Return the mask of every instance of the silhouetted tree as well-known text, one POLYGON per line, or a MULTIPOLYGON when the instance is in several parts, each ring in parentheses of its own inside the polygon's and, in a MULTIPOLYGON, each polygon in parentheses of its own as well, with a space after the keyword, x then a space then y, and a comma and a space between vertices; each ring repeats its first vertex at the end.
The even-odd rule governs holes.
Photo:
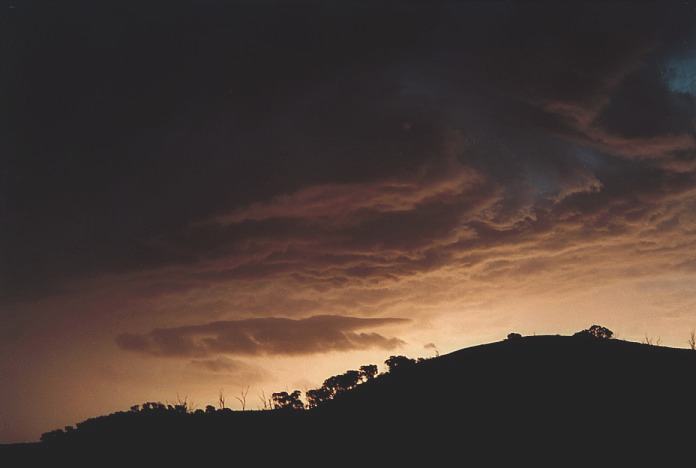
POLYGON ((216 411, 215 407, 211 405, 207 405, 205 408, 205 413, 208 414, 214 414, 216 411))
POLYGON ((416 361, 405 356, 398 355, 396 356, 390 356, 385 362, 390 372, 400 369, 406 368, 416 364, 416 361))
POLYGON ((188 398, 186 395, 182 400, 177 393, 177 403, 174 405, 169 405, 168 408, 170 410, 178 413, 185 414, 189 412, 189 410, 193 409, 192 405, 188 403, 188 398))
POLYGON ((696 330, 692 330, 688 341, 689 347, 692 350, 696 350, 696 330))
POLYGON ((306 391, 306 394, 309 408, 314 408, 318 406, 322 403, 331 399, 342 393, 349 391, 353 389, 363 382, 374 379, 378 373, 378 369, 376 365, 364 365, 358 370, 350 370, 342 374, 333 376, 325 380, 321 388, 306 391))
POLYGON ((332 396, 330 391, 324 386, 320 388, 306 391, 306 396, 308 403, 309 408, 315 408, 326 401, 330 400, 332 396))
POLYGON ((362 375, 360 371, 356 370, 349 370, 342 374, 341 377, 344 391, 349 390, 356 387, 360 383, 362 379, 362 375))
POLYGON ((162 403, 158 402, 147 402, 143 404, 142 405, 142 411, 158 411, 162 412, 166 410, 166 406, 162 403))
POLYGON ((516 333, 512 332, 514 333, 509 333, 507 336, 507 340, 514 340, 521 339, 522 337, 522 335, 518 333, 516 333))
POLYGON ((259 400, 262 402, 264 411, 265 410, 269 410, 273 408, 272 399, 273 398, 267 398, 265 391, 262 390, 260 394, 258 396, 259 400))
POLYGON ((661 342, 661 337, 656 337, 658 338, 654 339, 646 334, 643 343, 652 346, 660 346, 661 342))
POLYGON ((377 365, 364 365, 359 368, 360 376, 363 381, 367 381, 371 380, 375 378, 378 372, 377 365))
POLYGON ((235 396, 236 399, 240 402, 242 409, 242 411, 244 411, 246 407, 246 398, 249 391, 250 386, 247 386, 246 389, 242 390, 239 397, 235 396))
POLYGON ((342 374, 333 376, 325 380, 323 386, 332 398, 339 394, 354 388, 362 381, 362 375, 360 371, 350 370, 342 374))
POLYGON ((579 337, 590 338, 603 339, 607 340, 613 338, 613 332, 607 328, 599 325, 592 325, 589 329, 583 330, 576 333, 572 336, 579 337))
POLYGON ((300 410, 304 409, 304 403, 300 400, 301 392, 298 390, 296 390, 291 393, 285 392, 272 393, 272 398, 274 409, 300 410))
POLYGON ((65 437, 65 433, 62 429, 59 429, 48 432, 42 434, 40 440, 43 442, 51 443, 52 442, 57 442, 61 440, 65 437))

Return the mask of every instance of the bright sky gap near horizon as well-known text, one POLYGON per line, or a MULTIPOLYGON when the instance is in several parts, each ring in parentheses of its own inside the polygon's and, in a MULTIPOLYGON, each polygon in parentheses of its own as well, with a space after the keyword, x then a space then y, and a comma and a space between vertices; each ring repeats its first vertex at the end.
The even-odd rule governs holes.
POLYGON ((508 333, 569 334, 597 322, 614 330, 620 339, 660 338, 664 345, 683 347, 696 323, 696 10, 694 2, 470 2, 447 0, 244 1, 94 2, 79 0, 58 4, 31 0, 0 3, 0 321, 0 443, 38 439, 42 432, 146 401, 175 400, 178 393, 204 407, 224 388, 229 400, 249 385, 252 408, 259 392, 314 388, 328 376, 365 364, 380 364, 390 355, 428 356, 502 338, 508 333))

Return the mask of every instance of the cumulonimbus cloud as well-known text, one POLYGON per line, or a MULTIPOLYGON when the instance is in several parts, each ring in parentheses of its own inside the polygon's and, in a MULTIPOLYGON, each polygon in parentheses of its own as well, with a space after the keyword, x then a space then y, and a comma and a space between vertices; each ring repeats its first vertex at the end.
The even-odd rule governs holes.
POLYGON ((363 318, 333 315, 318 315, 302 319, 277 318, 273 317, 211 322, 205 324, 167 328, 158 328, 144 334, 125 333, 118 336, 115 341, 122 349, 156 356, 175 357, 192 357, 201 358, 218 355, 244 355, 248 356, 269 355, 296 355, 375 348, 390 350, 403 345, 404 341, 395 337, 386 337, 378 333, 360 331, 380 326, 404 323, 409 320, 398 318, 363 318))

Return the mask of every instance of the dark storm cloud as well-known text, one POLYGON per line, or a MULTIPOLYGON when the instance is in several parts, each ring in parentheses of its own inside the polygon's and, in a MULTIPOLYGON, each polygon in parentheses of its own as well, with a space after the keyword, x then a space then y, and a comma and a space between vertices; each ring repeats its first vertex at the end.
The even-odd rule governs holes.
POLYGON ((412 114, 407 103, 399 103, 397 86, 378 68, 393 62, 396 45, 403 46, 403 37, 382 36, 388 11, 359 15, 361 8, 267 3, 177 2, 161 9, 142 5, 132 9, 119 3, 117 7, 86 5, 53 8, 26 3, 10 12, 13 66, 5 84, 13 115, 3 167, 7 178, 2 190, 11 221, 3 232, 3 242, 13 246, 3 251, 3 284, 14 289, 32 287, 60 276, 157 266, 181 260, 151 246, 148 241, 171 233, 206 215, 302 187, 311 182, 350 180, 388 173, 409 158, 423 158, 432 132, 414 132, 409 140, 395 147, 388 135, 400 135, 401 121, 392 119, 395 113, 412 114), (51 226, 51 239, 44 239, 43 226, 51 226), (359 37, 350 31, 359 26, 359 37), (380 41, 375 50, 372 39, 380 41))
POLYGON ((490 3, 444 2, 181 2, 168 2, 167 7, 83 4, 57 7, 27 2, 10 11, 3 33, 13 40, 2 84, 12 117, 5 127, 1 196, 4 222, 0 268, 2 296, 25 297, 56 290, 64 280, 178 267, 191 269, 168 282, 173 289, 283 274, 309 281, 343 284, 355 277, 393 278, 436 269, 486 248, 536 240, 560 227, 581 222, 585 237, 627 232, 636 218, 649 218, 663 200, 677 198, 692 187, 695 164, 693 96, 670 89, 659 68, 693 38, 691 4, 643 2, 631 5, 588 2, 571 6, 556 2, 490 3))
MULTIPOLYGON (((390 350, 402 345, 403 341, 397 338, 389 338, 374 332, 362 332, 358 331, 380 326, 404 323, 408 320, 393 318, 363 318, 325 315, 296 320, 283 318, 264 318, 213 322, 201 325, 155 329, 145 334, 123 334, 117 337, 117 344, 123 349, 157 356, 180 357, 204 357, 224 354, 235 355, 296 355, 377 348, 390 350)), ((210 369, 214 368, 221 369, 219 363, 204 360, 197 363, 210 369)))

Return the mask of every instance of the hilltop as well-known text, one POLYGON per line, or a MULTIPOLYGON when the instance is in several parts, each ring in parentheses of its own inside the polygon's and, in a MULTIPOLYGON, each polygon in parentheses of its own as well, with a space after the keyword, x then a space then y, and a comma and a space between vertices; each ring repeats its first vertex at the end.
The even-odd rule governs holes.
POLYGON ((189 413, 182 411, 128 411, 92 419, 60 437, 48 437, 44 444, 21 447, 21 453, 27 456, 66 454, 75 457, 98 455, 168 458, 175 462, 189 456, 204 457, 211 462, 234 453, 233 459, 264 463, 299 461, 321 463, 341 453, 353 456, 385 457, 393 462, 447 456, 459 453, 505 459, 515 453, 570 453, 589 449, 635 457, 637 448, 662 447, 668 444, 678 447, 692 432, 678 430, 681 424, 695 420, 696 352, 609 339, 557 336, 535 336, 508 340, 464 349, 440 357, 400 366, 341 394, 309 411, 220 411, 189 413))

